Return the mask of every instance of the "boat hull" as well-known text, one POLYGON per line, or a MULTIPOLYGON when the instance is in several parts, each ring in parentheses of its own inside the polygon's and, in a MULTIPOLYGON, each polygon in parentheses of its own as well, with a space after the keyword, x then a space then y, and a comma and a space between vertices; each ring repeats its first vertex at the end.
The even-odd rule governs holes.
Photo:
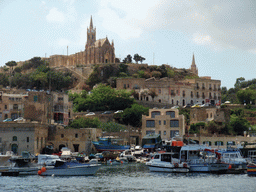
POLYGON ((130 147, 129 145, 120 145, 122 146, 118 145, 102 145, 94 144, 95 147, 97 151, 101 152, 106 151, 124 151, 131 148, 130 147))
POLYGON ((176 173, 185 173, 189 172, 189 168, 181 167, 171 167, 161 166, 151 165, 147 165, 147 166, 151 172, 161 172, 176 173))
POLYGON ((94 164, 90 165, 85 165, 72 167, 64 168, 60 168, 46 169, 46 171, 41 173, 42 176, 86 176, 95 175, 98 170, 100 167, 100 165, 94 164))
POLYGON ((190 171, 193 172, 206 172, 219 173, 223 173, 227 172, 228 168, 229 165, 227 164, 209 163, 211 164, 206 163, 204 164, 190 164, 190 171))

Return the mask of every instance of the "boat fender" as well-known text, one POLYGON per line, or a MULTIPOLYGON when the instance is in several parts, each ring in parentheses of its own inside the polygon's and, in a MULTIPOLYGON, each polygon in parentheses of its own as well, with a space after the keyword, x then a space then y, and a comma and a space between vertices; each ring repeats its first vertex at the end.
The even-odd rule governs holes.
POLYGON ((178 163, 174 163, 174 167, 177 167, 175 168, 179 167, 178 163))
POLYGON ((38 175, 41 175, 42 173, 42 171, 40 170, 38 170, 38 175))
POLYGON ((229 169, 233 168, 232 167, 231 163, 228 168, 229 169))
POLYGON ((44 167, 42 167, 41 170, 42 173, 46 171, 46 168, 44 167))
POLYGON ((183 167, 186 168, 187 168, 187 164, 185 163, 183 163, 183 167))

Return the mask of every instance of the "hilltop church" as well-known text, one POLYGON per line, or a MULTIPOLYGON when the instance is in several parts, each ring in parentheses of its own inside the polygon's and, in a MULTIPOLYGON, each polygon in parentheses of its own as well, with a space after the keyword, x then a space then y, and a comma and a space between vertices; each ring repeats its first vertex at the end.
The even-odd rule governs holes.
POLYGON ((96 28, 93 27, 93 22, 91 16, 89 28, 87 28, 87 41, 85 46, 85 50, 71 55, 53 55, 48 58, 42 58, 49 61, 49 66, 51 67, 72 66, 81 66, 91 64, 116 63, 115 62, 116 58, 115 57, 115 53, 114 42, 110 43, 107 37, 102 39, 96 40, 96 28))
POLYGON ((93 28, 93 25, 92 18, 91 16, 90 25, 88 29, 87 27, 87 42, 85 48, 85 64, 89 64, 108 63, 115 63, 115 52, 113 40, 111 44, 110 43, 107 37, 102 39, 96 40, 96 28, 93 28))

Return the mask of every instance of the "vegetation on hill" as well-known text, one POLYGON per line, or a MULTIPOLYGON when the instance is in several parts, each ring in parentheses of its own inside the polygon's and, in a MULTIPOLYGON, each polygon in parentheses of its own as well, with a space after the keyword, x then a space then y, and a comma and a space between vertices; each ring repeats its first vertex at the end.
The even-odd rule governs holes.
POLYGON ((8 86, 27 89, 33 89, 35 88, 39 90, 46 90, 50 89, 55 90, 60 90, 64 89, 66 90, 72 87, 76 80, 71 73, 67 72, 59 72, 52 69, 48 67, 48 63, 44 61, 39 57, 34 57, 27 62, 23 66, 14 68, 12 68, 18 64, 14 61, 7 62, 6 64, 9 68, 6 69, 7 73, 1 74, 0 72, 0 77, 2 77, 0 80, 0 84, 5 87, 8 86), (30 73, 26 73, 26 71, 32 69, 33 69, 30 73))
POLYGON ((160 66, 154 65, 135 65, 137 64, 130 65, 125 63, 122 63, 118 64, 95 65, 93 71, 89 77, 86 83, 88 85, 92 88, 95 85, 99 83, 104 83, 109 85, 114 88, 116 87, 116 79, 119 78, 145 78, 145 79, 153 77, 158 78, 163 78, 165 77, 172 78, 175 80, 187 79, 198 78, 196 75, 185 69, 179 69, 173 68, 168 65, 164 65, 164 64, 160 66))
POLYGON ((229 101, 232 103, 242 104, 246 103, 247 104, 255 104, 256 96, 256 79, 245 81, 245 78, 242 77, 238 78, 237 79, 235 85, 234 83, 234 88, 230 88, 228 91, 226 87, 222 87, 221 93, 222 97, 222 102, 229 101))

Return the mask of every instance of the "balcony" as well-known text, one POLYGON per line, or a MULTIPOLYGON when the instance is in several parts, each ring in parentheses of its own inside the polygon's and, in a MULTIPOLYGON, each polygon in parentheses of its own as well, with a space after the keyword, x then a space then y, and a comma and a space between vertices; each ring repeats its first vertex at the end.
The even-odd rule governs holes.
POLYGON ((200 89, 199 85, 198 87, 197 85, 196 89, 200 89))
POLYGON ((210 88, 209 86, 209 90, 212 90, 211 86, 210 88))
POLYGON ((175 93, 171 93, 171 96, 175 96, 175 93))

